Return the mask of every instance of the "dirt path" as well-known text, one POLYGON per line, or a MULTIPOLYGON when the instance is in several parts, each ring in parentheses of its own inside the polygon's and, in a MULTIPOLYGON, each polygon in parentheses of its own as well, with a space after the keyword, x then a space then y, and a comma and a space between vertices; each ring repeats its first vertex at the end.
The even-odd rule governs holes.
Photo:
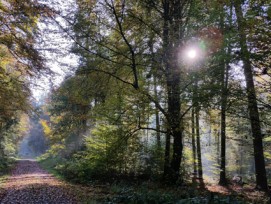
POLYGON ((12 174, 7 180, 3 187, 5 191, 5 195, 0 202, 2 204, 14 204, 18 203, 23 204, 60 204, 65 204, 78 203, 76 200, 71 188, 63 182, 58 180, 48 173, 40 168, 37 162, 33 160, 20 160, 12 172, 12 174))

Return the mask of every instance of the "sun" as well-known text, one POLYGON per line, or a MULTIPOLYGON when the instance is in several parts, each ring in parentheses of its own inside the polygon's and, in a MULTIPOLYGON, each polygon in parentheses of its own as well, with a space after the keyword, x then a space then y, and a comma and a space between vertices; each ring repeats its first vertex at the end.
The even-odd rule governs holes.
POLYGON ((192 49, 191 49, 187 51, 187 57, 191 59, 195 59, 197 55, 197 54, 196 50, 192 49))

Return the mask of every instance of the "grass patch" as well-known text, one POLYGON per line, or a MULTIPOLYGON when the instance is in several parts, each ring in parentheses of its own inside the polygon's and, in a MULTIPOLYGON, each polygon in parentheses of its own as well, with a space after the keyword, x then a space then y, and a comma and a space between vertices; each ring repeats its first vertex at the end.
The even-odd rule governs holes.
POLYGON ((61 161, 56 158, 46 158, 48 159, 37 158, 37 161, 41 167, 57 178, 61 180, 66 180, 66 178, 61 174, 60 174, 58 170, 54 168, 60 163, 60 162, 61 161))

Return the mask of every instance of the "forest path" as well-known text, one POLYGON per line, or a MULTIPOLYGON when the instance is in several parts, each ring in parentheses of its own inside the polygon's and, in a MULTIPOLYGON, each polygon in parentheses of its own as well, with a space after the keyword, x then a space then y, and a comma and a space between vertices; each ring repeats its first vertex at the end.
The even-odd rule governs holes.
POLYGON ((48 203, 52 204, 56 203, 59 204, 63 204, 78 203, 71 187, 67 184, 61 181, 54 177, 50 174, 42 169, 35 160, 20 160, 12 171, 10 176, 2 187, 5 191, 5 195, 2 200, 0 200, 1 204, 15 203, 26 204, 43 204, 48 203))

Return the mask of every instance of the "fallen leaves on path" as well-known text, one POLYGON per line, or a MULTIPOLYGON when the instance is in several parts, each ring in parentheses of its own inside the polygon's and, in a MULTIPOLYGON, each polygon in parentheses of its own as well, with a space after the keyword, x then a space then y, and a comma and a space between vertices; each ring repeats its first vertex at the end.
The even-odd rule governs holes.
POLYGON ((69 186, 63 182, 55 178, 51 175, 45 171, 41 169, 36 161, 30 160, 20 160, 12 172, 11 176, 10 176, 2 187, 5 193, 1 201, 1 204, 19 203, 22 204, 43 204, 47 203, 54 204, 52 203, 63 204, 67 204, 78 203, 76 199, 76 195, 73 195, 69 186))

